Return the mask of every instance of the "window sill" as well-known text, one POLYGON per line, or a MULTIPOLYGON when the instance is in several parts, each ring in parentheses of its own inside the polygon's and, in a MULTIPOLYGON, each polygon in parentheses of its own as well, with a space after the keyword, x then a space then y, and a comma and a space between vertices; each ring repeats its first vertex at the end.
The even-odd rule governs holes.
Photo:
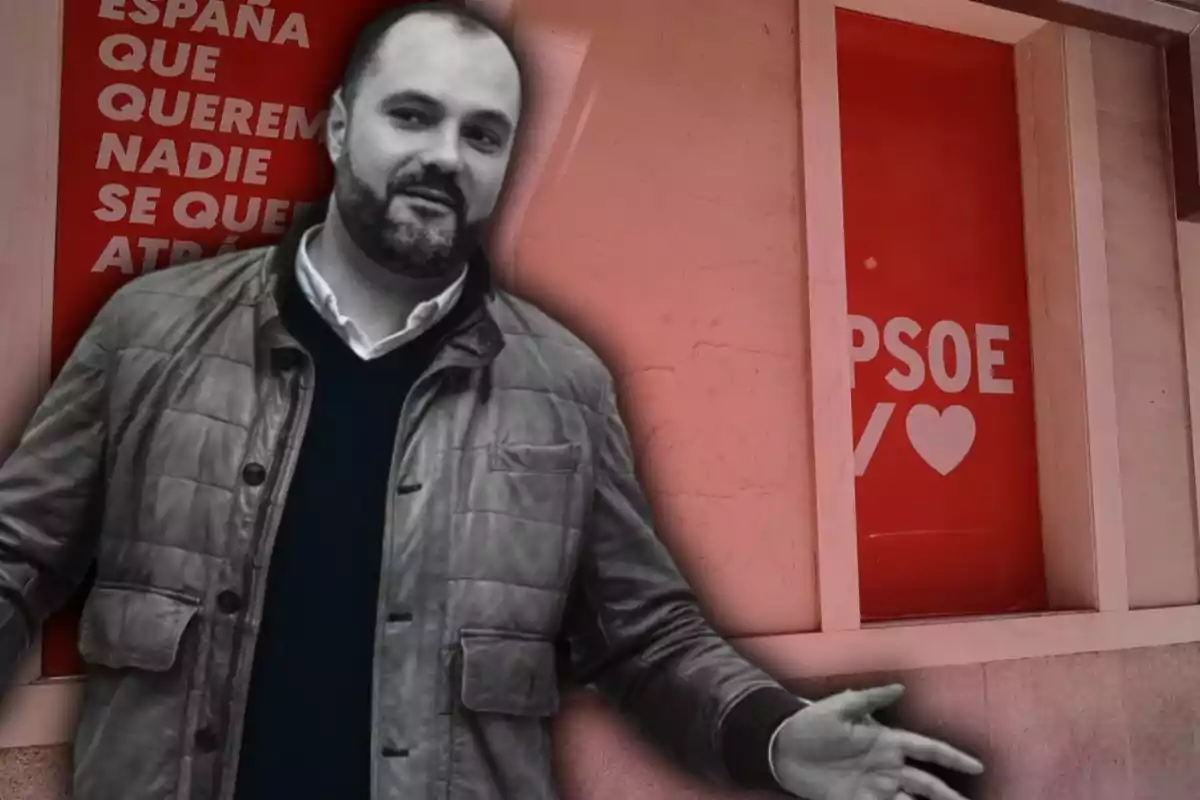
POLYGON ((13 687, 0 708, 0 749, 67 744, 72 740, 83 687, 83 678, 62 678, 42 681, 13 687))
POLYGON ((739 638, 732 641, 738 649, 781 681, 869 672, 896 671, 1172 645, 1200 641, 1200 605, 1111 612, 1051 612, 1039 615, 926 621, 883 624, 852 631, 820 632, 739 638))

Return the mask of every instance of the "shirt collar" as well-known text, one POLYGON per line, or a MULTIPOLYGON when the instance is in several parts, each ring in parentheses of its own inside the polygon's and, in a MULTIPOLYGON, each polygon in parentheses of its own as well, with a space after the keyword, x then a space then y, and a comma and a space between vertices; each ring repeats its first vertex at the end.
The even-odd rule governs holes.
POLYGON ((340 312, 333 290, 312 263, 309 253, 309 244, 321 227, 318 223, 305 231, 299 242, 296 253, 295 270, 297 286, 322 317, 357 355, 365 360, 375 359, 414 339, 442 319, 451 310, 462 294, 468 270, 465 266, 457 279, 437 296, 418 304, 411 312, 402 328, 377 341, 370 341, 356 322, 340 312))

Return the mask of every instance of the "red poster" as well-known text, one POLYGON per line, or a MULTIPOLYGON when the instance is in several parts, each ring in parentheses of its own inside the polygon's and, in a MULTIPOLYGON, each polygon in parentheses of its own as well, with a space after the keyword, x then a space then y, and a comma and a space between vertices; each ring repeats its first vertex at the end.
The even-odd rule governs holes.
POLYGON ((865 620, 952 614, 1003 613, 1043 609, 1046 604, 1041 547, 1014 62, 1012 46, 853 13, 837 16, 848 300, 853 338, 854 383, 852 393, 862 614, 865 620))
MULTIPOLYGON (((310 0, 222 2, 215 0, 66 0, 64 14, 56 264, 53 296, 52 365, 56 372, 97 310, 115 289, 138 274, 215 254, 224 247, 242 249, 275 241, 282 233, 298 205, 327 193, 332 172, 322 141, 324 113, 359 28, 380 11, 400 4, 393 0, 310 0)), ((75 608, 54 619, 44 632, 43 673, 50 676, 80 672, 75 647, 75 608)))

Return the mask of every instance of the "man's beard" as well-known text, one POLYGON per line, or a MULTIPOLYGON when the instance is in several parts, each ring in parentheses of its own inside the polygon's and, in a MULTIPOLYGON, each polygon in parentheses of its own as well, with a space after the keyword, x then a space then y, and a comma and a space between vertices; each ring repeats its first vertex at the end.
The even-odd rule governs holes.
POLYGON ((461 265, 478 244, 486 221, 466 223, 465 201, 452 176, 420 169, 400 171, 389 180, 382 199, 354 173, 347 154, 343 153, 336 163, 334 195, 339 216, 344 227, 357 247, 372 261, 396 274, 416 279, 430 279, 444 276, 461 265), (424 222, 415 211, 406 219, 394 219, 390 212, 392 204, 405 190, 416 187, 435 189, 446 194, 451 200, 454 224, 448 228, 424 222))

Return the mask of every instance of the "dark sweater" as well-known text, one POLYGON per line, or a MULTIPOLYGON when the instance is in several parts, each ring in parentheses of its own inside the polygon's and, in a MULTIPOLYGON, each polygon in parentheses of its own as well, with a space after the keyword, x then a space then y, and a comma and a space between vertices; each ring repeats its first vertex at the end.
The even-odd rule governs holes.
POLYGON ((283 324, 311 355, 315 366, 315 388, 310 415, 271 557, 262 624, 256 648, 237 783, 236 800, 319 798, 365 800, 369 797, 372 666, 382 546, 393 447, 402 405, 411 386, 432 360, 440 336, 460 319, 471 299, 464 295, 444 320, 418 338, 374 360, 364 361, 347 346, 294 285, 282 305, 283 324))

